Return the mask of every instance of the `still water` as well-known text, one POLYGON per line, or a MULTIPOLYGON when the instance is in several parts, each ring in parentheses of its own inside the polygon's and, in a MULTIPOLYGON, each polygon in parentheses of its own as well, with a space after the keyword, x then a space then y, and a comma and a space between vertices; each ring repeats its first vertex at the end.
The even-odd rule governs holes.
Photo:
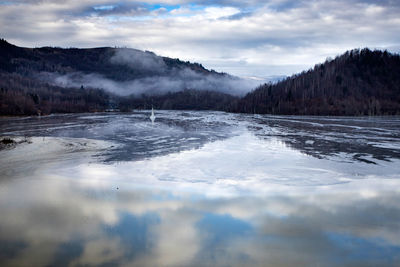
POLYGON ((149 118, 150 112, 58 115, 37 118, 0 118, 0 135, 29 141, 0 150, 0 266, 9 266, 400 266, 400 117, 361 118, 274 116, 248 115, 208 112, 158 111, 153 125, 149 118))

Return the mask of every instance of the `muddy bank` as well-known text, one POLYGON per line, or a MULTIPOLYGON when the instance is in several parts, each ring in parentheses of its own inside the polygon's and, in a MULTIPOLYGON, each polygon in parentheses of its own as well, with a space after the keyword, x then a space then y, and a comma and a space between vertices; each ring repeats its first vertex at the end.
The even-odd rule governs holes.
POLYGON ((22 137, 10 137, 6 136, 4 137, 0 137, 0 151, 4 149, 11 149, 16 147, 17 145, 25 143, 31 143, 31 142, 30 138, 22 137))
POLYGON ((102 159, 98 154, 107 150, 108 148, 113 147, 112 143, 104 141, 81 138, 36 137, 16 137, 1 137, 0 162, 0 177, 15 177, 36 171, 39 167, 43 168, 43 165, 51 165, 51 164, 72 162, 76 161, 83 162, 94 162, 102 159))

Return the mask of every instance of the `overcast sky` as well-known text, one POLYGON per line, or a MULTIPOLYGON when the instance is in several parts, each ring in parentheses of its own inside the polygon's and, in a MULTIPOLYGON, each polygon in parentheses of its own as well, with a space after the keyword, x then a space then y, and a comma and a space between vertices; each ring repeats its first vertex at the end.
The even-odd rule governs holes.
POLYGON ((275 75, 289 75, 307 69, 329 57, 333 57, 350 49, 366 47, 384 49, 398 53, 400 49, 400 0, 350 0, 328 1, 321 0, 295 1, 276 0, 266 1, 253 0, 245 1, 234 0, 206 1, 172 0, 157 1, 73 0, 54 1, 46 0, 0 0, 0 36, 17 45, 30 47, 49 46, 74 47, 121 46, 153 51, 160 55, 203 63, 205 67, 241 76, 252 76, 265 77, 275 75))

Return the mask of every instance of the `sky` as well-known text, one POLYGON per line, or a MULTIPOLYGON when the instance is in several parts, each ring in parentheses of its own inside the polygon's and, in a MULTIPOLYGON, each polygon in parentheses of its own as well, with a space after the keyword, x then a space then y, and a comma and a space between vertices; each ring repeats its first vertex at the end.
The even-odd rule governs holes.
POLYGON ((92 47, 107 46, 127 47, 152 51, 159 55, 200 63, 207 68, 243 77, 257 77, 261 78, 298 73, 324 61, 329 57, 334 57, 350 49, 368 47, 374 49, 384 49, 396 53, 400 53, 400 0, 340 0, 336 1, 318 0, 301 0, 297 1, 277 0, 261 1, 217 0, 213 1, 179 0, 134 1, 118 0, 65 0, 61 1, 39 0, 0 0, 0 37, 19 46, 34 47, 48 46, 71 47, 92 47))

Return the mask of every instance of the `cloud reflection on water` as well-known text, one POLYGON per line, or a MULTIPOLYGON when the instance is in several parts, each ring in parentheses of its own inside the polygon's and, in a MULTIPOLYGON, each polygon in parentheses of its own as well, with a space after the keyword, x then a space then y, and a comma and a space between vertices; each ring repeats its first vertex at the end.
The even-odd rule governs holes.
POLYGON ((47 265, 63 255, 72 263, 94 265, 108 263, 126 265, 216 265, 308 265, 318 263, 328 266, 340 263, 351 265, 372 263, 396 266, 400 249, 399 235, 400 223, 400 193, 389 188, 400 188, 397 179, 386 185, 386 190, 374 190, 374 184, 366 187, 376 194, 372 197, 364 197, 356 191, 342 193, 316 192, 301 196, 282 195, 214 197, 171 191, 124 188, 117 190, 108 186, 88 187, 70 180, 55 180, 51 178, 33 182, 9 183, 2 194, 0 207, 4 215, 0 219, 2 246, 15 244, 9 259, 4 253, 1 261, 7 265, 47 265), (30 189, 22 196, 10 196, 15 192, 22 191, 25 187, 30 189), (59 253, 69 248, 70 252, 59 253))
POLYGON ((378 170, 373 166, 357 163, 334 162, 311 157, 294 150, 277 140, 263 141, 249 133, 207 144, 201 149, 181 152, 139 161, 110 165, 88 163, 65 165, 65 162, 44 165, 26 179, 10 179, 2 181, 0 189, 0 210, 5 216, 0 216, 1 246, 8 249, 0 257, 1 265, 49 265, 64 262, 73 266, 86 265, 93 266, 105 264, 126 266, 137 265, 155 266, 200 265, 244 265, 287 266, 320 264, 325 266, 346 265, 375 265, 396 266, 400 252, 399 232, 400 226, 400 180, 386 177, 398 178, 398 163, 385 170, 378 170), (368 175, 354 176, 354 169, 364 170, 368 175))
MULTIPOLYGON (((278 126, 255 124, 258 128, 248 129, 250 117, 241 117, 234 126, 236 132, 204 143, 196 148, 170 150, 157 156, 113 164, 87 160, 95 152, 96 142, 88 143, 91 151, 68 153, 69 160, 63 159, 62 146, 48 149, 49 155, 29 163, 30 168, 24 167, 15 153, 34 152, 35 145, 48 146, 59 139, 46 138, 46 143, 35 144, 42 138, 35 138, 33 144, 2 152, 0 174, 5 175, 0 182, 0 266, 97 266, 101 265, 140 266, 312 266, 397 266, 400 261, 400 166, 398 157, 394 157, 387 161, 374 158, 379 163, 375 165, 355 160, 343 160, 341 155, 317 157, 289 144, 282 136, 300 128, 285 128, 285 118, 281 118, 278 126), (13 170, 8 172, 6 166, 12 166, 13 170)), ((319 136, 333 139, 334 133, 319 136)), ((310 133, 303 128, 302 137, 310 133)), ((387 137, 394 138, 396 129, 387 137)), ((180 133, 191 135, 183 130, 178 127, 180 133)), ((61 143, 72 140, 63 138, 61 143)), ((99 127, 95 124, 89 131, 99 127)), ((206 128, 211 133, 213 128, 206 128)))

